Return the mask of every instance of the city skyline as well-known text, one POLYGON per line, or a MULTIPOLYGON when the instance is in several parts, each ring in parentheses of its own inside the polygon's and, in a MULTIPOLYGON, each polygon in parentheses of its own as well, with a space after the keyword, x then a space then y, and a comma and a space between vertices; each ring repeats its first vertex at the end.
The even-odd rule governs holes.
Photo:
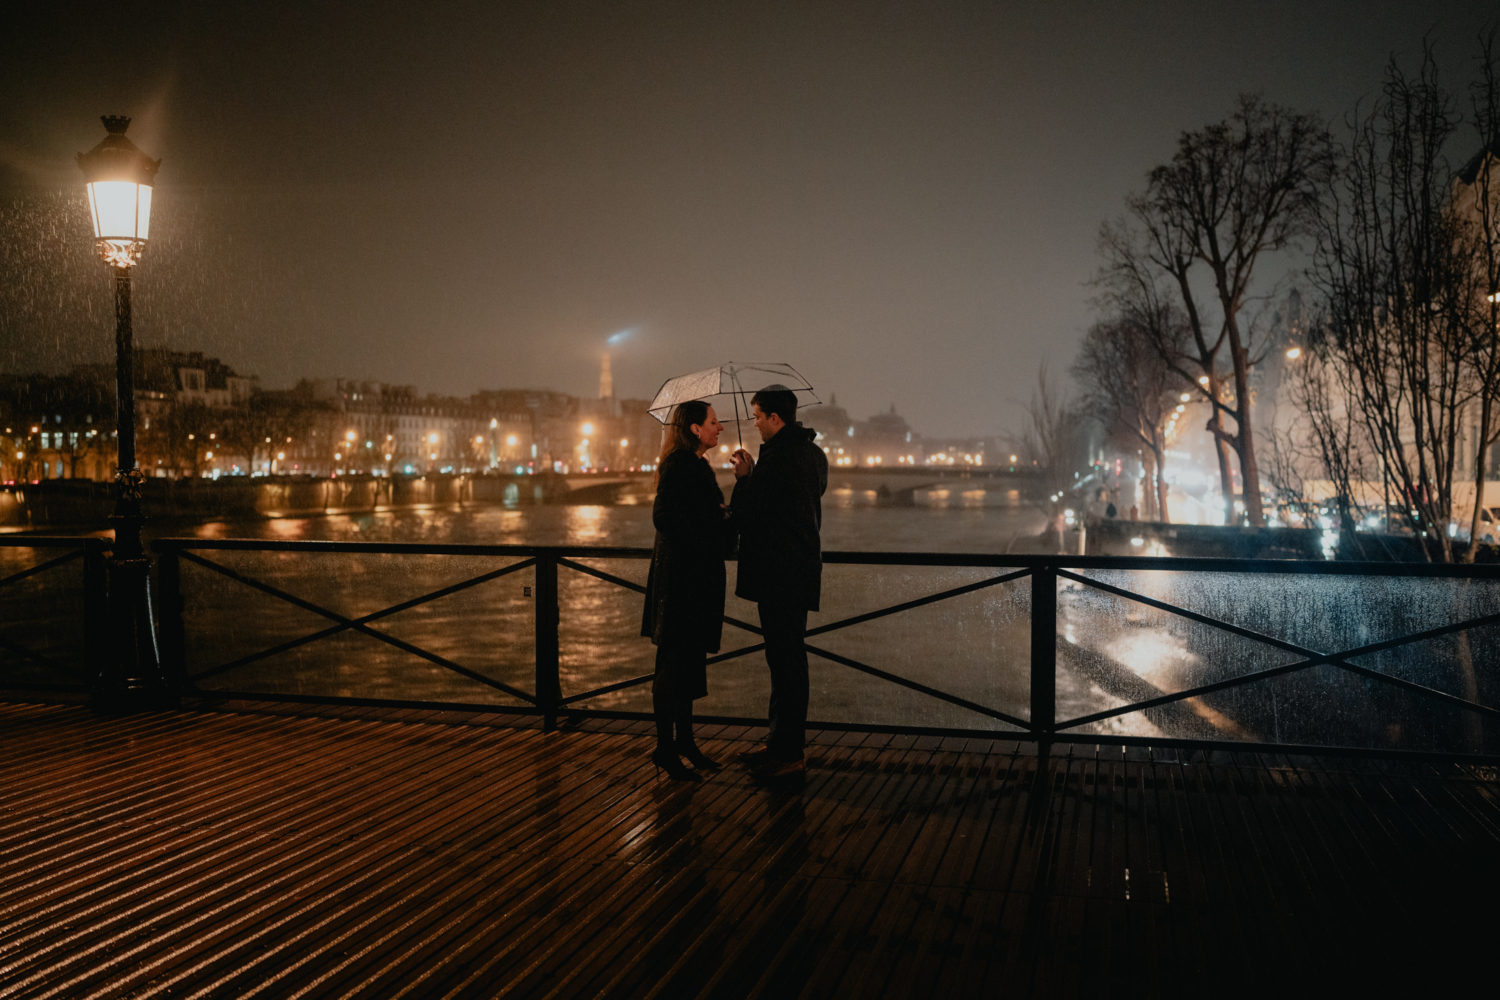
MULTIPOLYGON (((607 363, 601 364, 599 396, 576 396, 542 388, 483 388, 465 397, 419 390, 417 385, 341 378, 300 378, 290 389, 269 389, 217 356, 142 346, 134 366, 142 470, 148 478, 208 478, 277 475, 325 477, 487 473, 516 474, 652 471, 663 438, 661 422, 649 412, 651 399, 614 397, 607 363)), ((113 374, 108 365, 82 364, 59 376, 36 373, 0 375, 0 485, 55 479, 109 480, 114 461, 113 374)), ((851 416, 830 392, 828 402, 804 405, 801 412, 834 467, 1002 466, 1010 445, 992 439, 932 437, 913 430, 893 406, 864 419, 851 416)), ((736 432, 728 418, 734 441, 757 454, 759 439, 747 420, 736 432)), ((729 469, 729 443, 709 457, 718 468, 729 469)))

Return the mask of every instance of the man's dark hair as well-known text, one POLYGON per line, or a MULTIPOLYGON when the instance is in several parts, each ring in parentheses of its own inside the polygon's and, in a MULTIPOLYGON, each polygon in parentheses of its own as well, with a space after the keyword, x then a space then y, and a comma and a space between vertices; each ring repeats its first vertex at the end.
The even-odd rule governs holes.
POLYGON ((797 404, 795 392, 786 387, 776 383, 759 390, 751 399, 752 406, 758 405, 764 415, 776 414, 788 425, 795 424, 797 404))

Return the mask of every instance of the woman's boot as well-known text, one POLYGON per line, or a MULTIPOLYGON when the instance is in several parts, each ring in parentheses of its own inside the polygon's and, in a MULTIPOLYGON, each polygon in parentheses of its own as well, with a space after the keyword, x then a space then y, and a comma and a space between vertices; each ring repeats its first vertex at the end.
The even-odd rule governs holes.
POLYGON ((678 781, 697 781, 702 780, 684 765, 678 755, 672 736, 673 718, 673 706, 669 700, 659 695, 653 694, 653 704, 657 734, 657 745, 651 756, 652 763, 660 770, 664 770, 670 779, 678 781))
POLYGON ((676 715, 676 733, 675 750, 676 754, 688 760, 694 768, 706 771, 718 771, 722 765, 707 756, 697 747, 692 730, 692 704, 690 700, 679 706, 676 715))

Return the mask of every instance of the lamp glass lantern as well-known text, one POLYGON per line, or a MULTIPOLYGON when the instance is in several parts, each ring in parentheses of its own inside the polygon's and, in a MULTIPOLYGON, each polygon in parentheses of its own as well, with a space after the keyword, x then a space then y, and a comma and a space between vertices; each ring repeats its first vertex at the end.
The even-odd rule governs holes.
POLYGON ((84 175, 97 252, 106 264, 126 269, 138 262, 149 238, 153 182, 161 161, 153 159, 138 148, 125 134, 131 119, 123 116, 102 116, 108 135, 89 152, 77 154, 77 162, 84 175))

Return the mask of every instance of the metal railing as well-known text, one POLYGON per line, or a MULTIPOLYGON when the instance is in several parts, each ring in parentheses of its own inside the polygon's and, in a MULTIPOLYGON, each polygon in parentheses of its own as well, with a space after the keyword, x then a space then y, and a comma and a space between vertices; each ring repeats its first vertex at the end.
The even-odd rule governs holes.
MULTIPOLYGON (((990 737, 1013 736, 1047 742, 1113 743, 1328 752, 1339 747, 1277 742, 1134 736, 1070 730, 1326 666, 1486 722, 1500 720, 1500 711, 1487 704, 1351 661, 1500 623, 1500 610, 1346 648, 1319 649, 1099 579, 1099 571, 1165 571, 1184 574, 1237 574, 1241 576, 1394 577, 1500 581, 1500 567, 1211 559, 1018 556, 991 554, 827 552, 823 559, 828 565, 966 568, 996 571, 982 579, 810 628, 806 650, 813 656, 992 720, 1008 729, 975 729, 877 724, 873 722, 809 722, 809 726, 990 737), (1064 582, 1244 639, 1288 657, 1275 665, 1069 718, 1058 719, 1059 584, 1064 582), (1030 583, 1029 717, 955 694, 830 649, 812 640, 842 629, 1023 579, 1030 583)), ((177 538, 158 540, 151 545, 159 560, 162 651, 169 676, 181 689, 215 697, 396 704, 424 708, 518 711, 539 714, 550 729, 564 716, 646 718, 646 713, 583 708, 590 699, 650 682, 649 673, 564 696, 561 687, 559 573, 578 573, 638 594, 642 585, 579 560, 647 560, 649 549, 581 546, 441 545, 177 538), (347 632, 359 632, 518 701, 519 708, 482 703, 274 694, 200 687, 202 680, 347 632), (530 692, 376 627, 382 619, 516 572, 534 569, 534 686, 530 692), (256 552, 487 557, 508 560, 507 564, 367 614, 349 616, 216 560, 213 553, 256 552), (182 574, 184 562, 326 619, 327 626, 216 664, 188 664, 182 574)), ((719 664, 763 650, 765 643, 753 642, 709 658, 719 664)), ((725 623, 754 637, 761 634, 757 625, 726 615, 725 623)), ((730 716, 714 720, 752 725, 764 720, 730 716)), ((1480 757, 1494 742, 1483 741, 1468 750, 1480 757)), ((1357 753, 1381 753, 1379 749, 1358 746, 1357 753)))
POLYGON ((111 547, 109 539, 93 537, 67 537, 9 534, 0 536, 0 550, 36 549, 44 554, 54 550, 62 550, 61 554, 44 558, 32 565, 0 577, 0 650, 68 680, 36 681, 5 679, 4 686, 13 690, 83 691, 94 678, 105 650, 103 633, 107 616, 107 589, 105 558, 111 547), (44 652, 7 634, 16 626, 26 622, 13 597, 22 581, 35 579, 78 560, 82 560, 82 601, 77 621, 72 623, 82 637, 81 654, 75 663, 44 652))

